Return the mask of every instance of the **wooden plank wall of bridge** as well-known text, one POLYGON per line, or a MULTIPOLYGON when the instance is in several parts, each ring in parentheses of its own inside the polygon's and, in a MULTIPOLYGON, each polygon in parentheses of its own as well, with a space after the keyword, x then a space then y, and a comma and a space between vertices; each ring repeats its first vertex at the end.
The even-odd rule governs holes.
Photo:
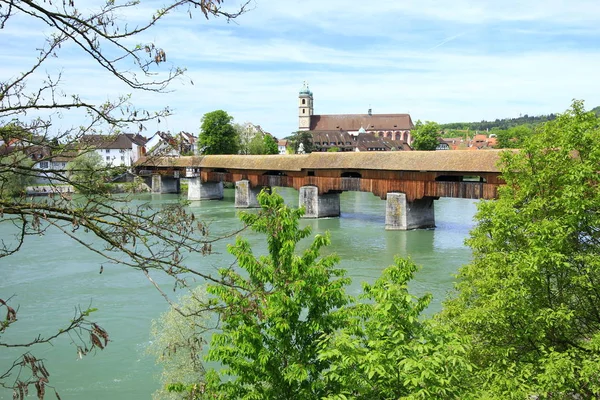
POLYGON ((187 169, 198 169, 202 182, 234 182, 247 179, 252 187, 269 186, 292 187, 299 190, 301 186, 313 185, 318 187, 320 193, 347 191, 357 191, 370 192, 384 200, 389 192, 401 192, 406 194, 409 201, 426 197, 444 197, 493 199, 497 197, 497 188, 503 184, 497 166, 500 152, 492 150, 479 151, 395 152, 341 153, 312 153, 308 155, 291 155, 253 156, 229 155, 194 157, 164 157, 144 160, 135 167, 139 170, 162 172, 178 170, 183 178, 187 169), (451 181, 453 177, 458 178, 462 176, 478 176, 485 182, 467 182, 451 181), (343 177, 349 173, 361 177, 343 177))
MULTIPOLYGON (((497 195, 498 183, 462 182, 441 182, 433 180, 427 180, 425 176, 414 176, 410 178, 403 176, 392 176, 377 178, 362 177, 358 178, 348 178, 340 176, 343 171, 326 171, 337 175, 337 177, 321 176, 298 176, 290 175, 286 176, 264 175, 264 171, 239 171, 228 173, 202 171, 200 175, 202 182, 216 182, 220 181, 233 183, 243 180, 249 180, 251 187, 292 187, 298 190, 303 186, 317 186, 321 195, 330 192, 355 191, 370 192, 384 200, 389 192, 399 192, 406 193, 409 201, 426 197, 447 197, 477 199, 494 199, 497 195)), ((488 175, 478 175, 491 180, 497 177, 488 175)))

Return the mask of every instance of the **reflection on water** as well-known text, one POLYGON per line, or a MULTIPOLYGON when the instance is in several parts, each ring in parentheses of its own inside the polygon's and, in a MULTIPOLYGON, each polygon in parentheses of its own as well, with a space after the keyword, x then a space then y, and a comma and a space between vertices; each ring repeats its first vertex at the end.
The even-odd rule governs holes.
MULTIPOLYGON (((0 284, 0 299, 15 295, 15 303, 20 304, 19 321, 2 338, 7 342, 32 338, 38 333, 50 334, 73 316, 75 305, 96 307, 95 319, 109 331, 112 340, 108 347, 94 356, 79 360, 67 337, 57 341, 54 346, 44 346, 34 350, 37 356, 44 357, 52 375, 52 381, 63 398, 110 399, 148 399, 157 386, 157 366, 143 351, 148 340, 151 320, 168 308, 164 301, 139 272, 112 265, 105 265, 103 275, 99 274, 100 258, 67 240, 59 232, 51 231, 43 237, 30 237, 20 252, 2 260, 0 284)), ((347 192, 341 194, 341 218, 301 220, 301 226, 311 226, 313 234, 330 231, 332 245, 324 250, 324 254, 335 252, 341 257, 341 265, 354 281, 348 290, 353 294, 359 294, 362 281, 373 282, 387 266, 393 263, 395 256, 410 257, 422 267, 410 287, 416 294, 431 293, 435 296, 429 312, 439 311, 441 301, 452 286, 452 274, 470 259, 471 253, 463 243, 473 225, 472 218, 475 212, 475 201, 445 198, 435 202, 437 228, 433 230, 385 231, 385 202, 369 193, 347 192)), ((216 236, 242 227, 233 204, 234 190, 225 190, 225 200, 219 201, 191 202, 190 207, 196 217, 209 222, 211 231, 216 236)), ((212 246, 217 253, 206 258, 196 253, 187 259, 189 265, 204 272, 213 273, 234 261, 227 251, 225 241, 212 246)), ((138 201, 152 202, 156 206, 178 201, 178 196, 145 194, 138 197, 138 201)), ((266 253, 264 238, 244 231, 257 255, 266 253)), ((289 205, 298 206, 298 193, 295 189, 278 189, 289 205)), ((0 354, 0 370, 6 370, 18 352, 4 350, 0 354)), ((159 275, 154 277, 170 291, 172 284, 167 278, 159 275)), ((0 389, 0 399, 12 399, 12 392, 0 389)), ((0 240, 10 234, 7 227, 0 225, 0 240)), ((305 239, 300 246, 308 246, 309 240, 305 239)))

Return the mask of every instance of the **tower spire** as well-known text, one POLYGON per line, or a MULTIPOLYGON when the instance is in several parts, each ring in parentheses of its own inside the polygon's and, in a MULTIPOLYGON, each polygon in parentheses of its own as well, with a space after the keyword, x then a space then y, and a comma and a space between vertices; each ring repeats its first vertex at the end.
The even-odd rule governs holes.
POLYGON ((310 130, 311 117, 313 114, 313 94, 310 90, 307 81, 304 81, 303 86, 299 93, 299 130, 310 130))

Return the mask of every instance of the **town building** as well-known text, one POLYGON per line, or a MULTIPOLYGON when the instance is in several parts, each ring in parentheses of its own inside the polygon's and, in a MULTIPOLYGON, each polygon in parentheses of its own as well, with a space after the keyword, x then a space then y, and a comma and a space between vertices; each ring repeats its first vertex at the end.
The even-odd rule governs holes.
POLYGON ((278 152, 281 156, 282 155, 288 154, 288 147, 289 141, 286 139, 282 139, 278 141, 278 152))
POLYGON ((437 151, 442 150, 450 150, 450 145, 447 141, 442 138, 438 138, 438 144, 436 148, 437 151))
POLYGON ((57 142, 50 140, 44 136, 32 136, 26 137, 12 138, 2 142, 0 145, 0 157, 7 156, 12 153, 16 152, 20 152, 27 156, 33 163, 33 167, 36 172, 35 182, 39 183, 47 183, 56 180, 64 179, 66 172, 67 163, 73 159, 78 153, 71 146, 59 147, 57 142))
POLYGON ((81 146, 91 148, 101 156, 104 164, 115 167, 120 166, 130 167, 141 157, 146 154, 146 144, 148 140, 144 136, 137 134, 119 134, 115 135, 83 135, 80 140, 81 146))
POLYGON ((169 132, 157 131, 154 135, 150 137, 145 145, 148 156, 176 156, 195 155, 197 152, 197 142, 198 138, 194 135, 183 131, 177 134, 173 135, 169 132))
POLYGON ((447 143, 451 150, 483 150, 496 148, 498 144, 497 137, 493 134, 488 136, 484 134, 476 134, 470 139, 466 134, 465 137, 443 138, 442 140, 447 143))
POLYGON ((306 82, 299 93, 299 131, 308 131, 312 133, 315 151, 326 151, 336 146, 339 151, 375 151, 410 150, 410 144, 412 140, 411 130, 415 127, 409 114, 373 114, 370 108, 367 114, 352 114, 318 115, 314 114, 314 97, 306 82))

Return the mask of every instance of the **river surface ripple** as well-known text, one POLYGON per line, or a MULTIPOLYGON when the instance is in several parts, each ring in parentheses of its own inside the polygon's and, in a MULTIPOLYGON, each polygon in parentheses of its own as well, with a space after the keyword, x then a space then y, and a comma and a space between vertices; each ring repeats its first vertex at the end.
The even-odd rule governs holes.
MULTIPOLYGON (((149 399, 158 386, 159 369, 145 352, 148 341, 151 321, 167 310, 167 304, 140 272, 104 263, 104 273, 98 274, 102 259, 57 232, 50 232, 43 236, 28 238, 21 251, 0 261, 0 299, 15 295, 12 305, 19 305, 18 320, 2 338, 6 342, 32 340, 39 334, 49 335, 72 317, 76 306, 99 308, 92 317, 110 333, 111 341, 107 348, 80 360, 68 337, 56 340, 53 345, 42 345, 32 350, 35 356, 44 360, 51 374, 50 381, 58 390, 62 399, 107 399, 116 400, 149 399)), ((374 282, 384 268, 392 264, 395 256, 410 257, 422 267, 410 287, 414 294, 432 293, 434 297, 428 313, 438 311, 444 298, 452 287, 453 277, 459 267, 470 260, 471 252, 463 243, 473 225, 472 219, 476 210, 475 201, 459 199, 441 199, 435 202, 436 230, 385 231, 385 202, 369 193, 347 192, 341 194, 341 218, 302 220, 302 226, 310 225, 314 233, 331 232, 332 244, 323 253, 335 252, 341 257, 341 265, 353 280, 349 290, 353 294, 359 294, 362 281, 374 282)), ((233 206, 234 190, 228 189, 223 201, 192 202, 190 208, 198 218, 209 221, 213 233, 228 232, 241 226, 233 206)), ((189 264, 205 272, 212 272, 232 262, 232 258, 226 251, 224 242, 212 248, 219 253, 206 257, 195 255, 188 259, 189 264)), ((139 195, 136 201, 150 201, 157 206, 178 200, 176 195, 148 195, 139 195)), ((19 352, 3 349, 0 353, 0 374, 8 369, 19 352)), ((256 254, 264 254, 266 246, 262 237, 246 232, 256 254)), ((294 189, 278 188, 289 205, 298 206, 298 193, 294 189)), ((10 228, 0 223, 0 239, 10 238, 10 228)), ((0 389, 0 399, 12 399, 12 392, 0 389)), ((169 287, 168 277, 157 276, 158 281, 169 287)))

